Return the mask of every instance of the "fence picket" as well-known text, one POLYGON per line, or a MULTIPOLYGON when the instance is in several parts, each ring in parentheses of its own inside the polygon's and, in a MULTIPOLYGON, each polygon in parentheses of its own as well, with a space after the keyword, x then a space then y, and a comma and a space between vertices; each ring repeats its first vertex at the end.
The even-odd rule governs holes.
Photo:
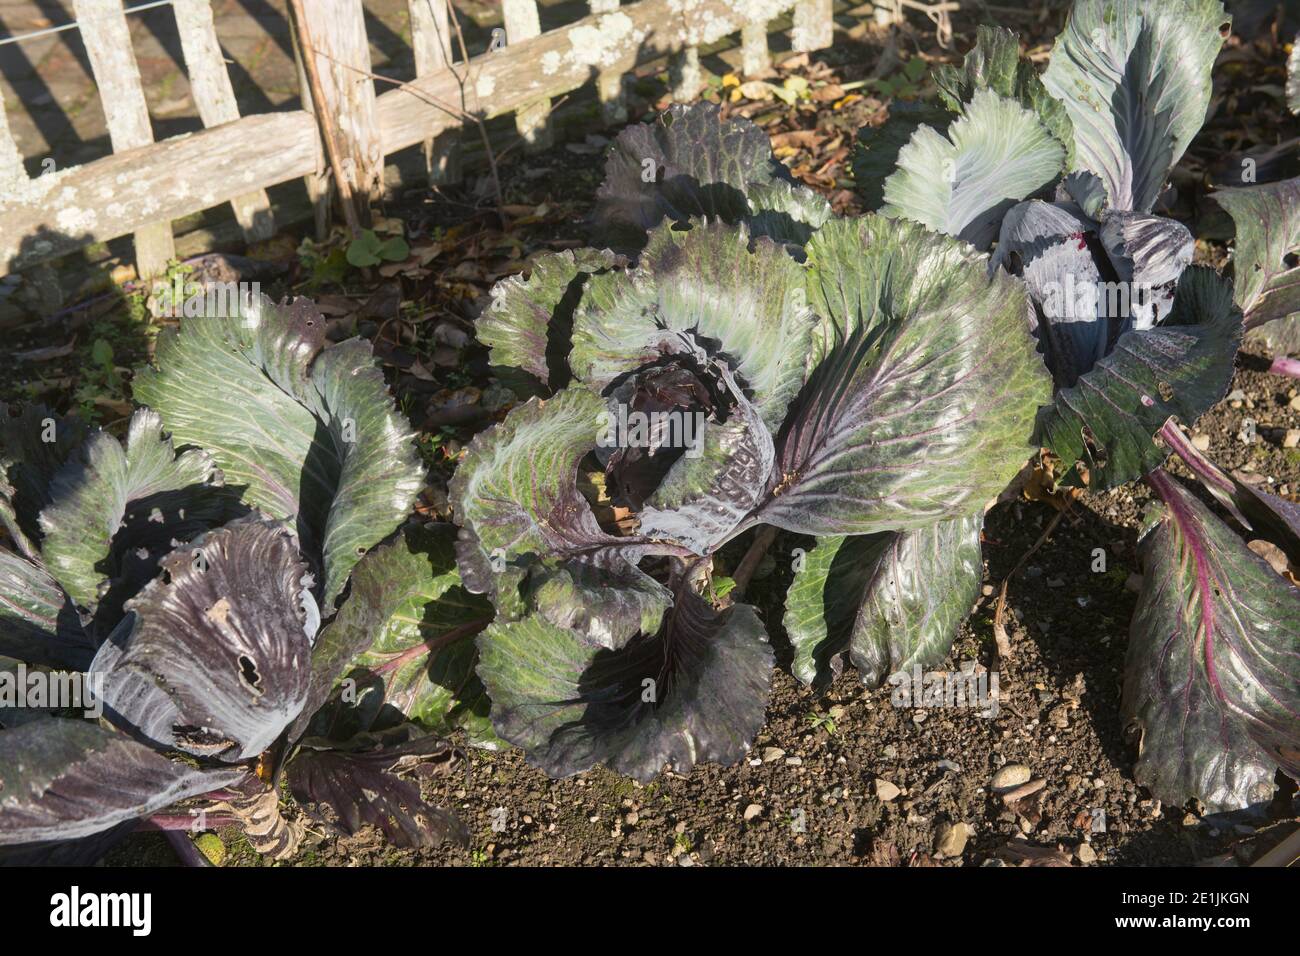
MULTIPOLYGON (((304 176, 304 182, 309 201, 312 207, 315 233, 317 241, 323 241, 328 237, 332 219, 331 198, 331 186, 328 176, 327 161, 323 148, 318 148, 315 169, 304 176)), ((308 114, 315 116, 315 105, 306 71, 300 42, 296 32, 290 30, 300 95, 301 109, 308 114)), ((322 146, 319 135, 315 138, 318 146, 322 146)))
POLYGON ((767 22, 746 22, 742 28, 742 75, 750 76, 761 74, 772 65, 767 36, 767 22))
MULTIPOLYGON (((173 7, 188 75, 200 117, 207 128, 238 120, 239 112, 217 34, 210 0, 173 0, 173 7)), ((275 226, 269 199, 265 190, 256 190, 231 200, 234 214, 248 241, 270 238, 274 234, 275 226)))
POLYGON ((791 41, 792 50, 796 52, 810 52, 831 46, 833 34, 833 0, 802 0, 794 7, 791 41))
MULTIPOLYGON (((422 77, 450 68, 454 60, 448 0, 408 0, 416 76, 422 77)), ((425 140, 423 147, 427 171, 432 184, 452 183, 461 180, 460 147, 461 130, 450 129, 425 140)))
POLYGON ((672 57, 670 65, 671 96, 677 102, 688 102, 698 97, 703 83, 698 47, 693 45, 687 47, 672 57))
MULTIPOLYGON (((624 72, 618 69, 603 68, 598 74, 596 79, 597 93, 601 104, 603 121, 608 125, 621 125, 626 123, 628 119, 627 99, 624 87, 624 72)), ((589 10, 594 17, 618 12, 621 0, 589 0, 589 10)))
MULTIPOLYGON (((539 12, 535 0, 502 0, 503 19, 508 43, 512 45, 541 35, 539 12)), ((516 111, 516 127, 530 149, 543 149, 553 144, 553 135, 550 125, 551 108, 549 97, 516 111)))
POLYGON ((348 179, 359 220, 364 224, 369 218, 369 204, 382 196, 384 154, 376 113, 376 97, 368 43, 361 0, 311 0, 302 6, 315 54, 325 103, 314 104, 317 110, 329 110, 338 132, 338 146, 343 168, 342 173, 348 179))
POLYGON ((25 169, 22 156, 11 134, 2 97, 0 100, 0 198, 19 194, 28 181, 28 176, 25 169))
MULTIPOLYGON (((81 33, 105 115, 113 150, 117 153, 152 144, 154 139, 137 61, 135 57, 122 0, 73 0, 74 15, 81 24, 81 33)), ((165 273, 176 252, 170 220, 143 225, 134 234, 137 273, 142 278, 150 278, 165 273)), ((140 183, 143 188, 154 189, 155 183, 140 183)))
MULTIPOLYGON (((166 264, 172 253, 171 221, 302 176, 317 211, 318 235, 328 226, 329 179, 314 101, 303 82, 302 109, 248 116, 154 144, 120 0, 76 0, 78 15, 97 24, 87 35, 96 77, 102 78, 115 155, 30 178, 0 116, 0 273, 31 270, 94 243, 136 233, 143 275, 166 264), (151 230, 166 242, 165 252, 149 245, 151 230), (105 31, 105 11, 113 14, 105 31)), ((383 157, 448 132, 461 133, 460 109, 487 119, 541 106, 600 77, 622 76, 665 57, 673 59, 676 95, 693 96, 699 91, 699 46, 742 31, 756 51, 760 29, 796 5, 797 0, 762 0, 740 5, 731 0, 636 0, 613 7, 613 0, 588 0, 592 16, 520 41, 517 28, 510 44, 453 68, 434 69, 376 97, 360 0, 294 0, 292 6, 310 9, 310 22, 329 113, 346 136, 348 181, 364 204, 381 183, 383 157), (345 102, 337 103, 337 85, 344 86, 345 102)), ((821 0, 798 0, 804 10, 799 25, 811 24, 809 11, 829 9, 821 0)), ((431 0, 427 10, 436 14, 443 0, 431 0)))

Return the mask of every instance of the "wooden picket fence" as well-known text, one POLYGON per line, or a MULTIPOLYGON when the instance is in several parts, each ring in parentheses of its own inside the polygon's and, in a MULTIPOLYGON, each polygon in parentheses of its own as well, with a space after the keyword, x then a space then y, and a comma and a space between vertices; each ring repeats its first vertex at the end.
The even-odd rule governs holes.
POLYGON ((641 0, 621 6, 618 0, 590 0, 588 17, 542 33, 536 0, 502 0, 506 45, 458 63, 446 0, 408 0, 416 77, 376 94, 361 0, 307 0, 297 4, 309 37, 335 155, 331 163, 311 97, 310 72, 299 55, 303 109, 240 117, 208 0, 172 0, 183 56, 204 130, 155 143, 122 0, 72 0, 106 117, 113 155, 29 177, 0 106, 0 274, 25 270, 111 238, 133 235, 137 273, 144 278, 162 274, 176 255, 172 221, 228 202, 246 239, 266 238, 277 228, 266 189, 302 177, 319 216, 328 207, 333 169, 346 179, 339 191, 363 206, 380 195, 386 156, 420 143, 433 180, 456 176, 456 145, 462 125, 513 113, 519 133, 534 146, 545 145, 552 99, 594 82, 607 119, 625 119, 623 78, 639 65, 669 56, 676 99, 692 99, 700 88, 699 49, 739 33, 745 70, 766 66, 771 22, 792 10, 791 47, 798 53, 831 44, 833 0, 641 0))

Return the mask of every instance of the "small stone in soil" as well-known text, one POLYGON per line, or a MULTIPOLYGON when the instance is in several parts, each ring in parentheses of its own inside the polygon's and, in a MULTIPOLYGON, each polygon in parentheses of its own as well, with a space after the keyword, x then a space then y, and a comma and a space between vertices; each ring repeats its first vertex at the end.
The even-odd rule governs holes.
POLYGON ((743 813, 743 819, 748 822, 761 815, 764 809, 762 805, 754 803, 747 806, 743 813))
POLYGON ((764 763, 770 763, 784 758, 785 752, 782 748, 776 747, 768 747, 763 749, 762 759, 764 763))
POLYGON ((1032 775, 1030 770, 1025 764, 1006 764, 993 775, 990 786, 995 792, 1013 789, 1029 781, 1032 775))
POLYGON ((1087 843, 1083 843, 1076 849, 1076 856, 1082 864, 1089 865, 1096 862, 1097 858, 1095 850, 1087 843))
POLYGON ((901 793, 901 789, 891 782, 882 778, 876 778, 874 785, 877 798, 883 802, 888 802, 897 798, 901 793))
POLYGON ((935 858, 956 858, 962 855, 972 831, 966 823, 962 822, 954 824, 946 822, 941 824, 937 832, 935 847, 935 858))

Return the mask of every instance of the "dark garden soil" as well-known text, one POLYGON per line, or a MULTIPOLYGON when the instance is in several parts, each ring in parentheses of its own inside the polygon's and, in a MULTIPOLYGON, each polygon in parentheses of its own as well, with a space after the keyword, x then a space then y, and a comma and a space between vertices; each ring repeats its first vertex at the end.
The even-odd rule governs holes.
MULTIPOLYGON (((944 668, 972 662, 998 676, 998 713, 983 717, 973 708, 909 708, 891 704, 891 687, 863 689, 851 667, 823 692, 802 687, 788 674, 789 648, 779 623, 794 549, 809 540, 780 535, 748 591, 767 622, 779 660, 766 722, 747 760, 734 768, 703 765, 683 777, 669 772, 645 787, 602 768, 557 782, 526 765, 520 753, 472 751, 425 785, 427 797, 461 815, 472 835, 468 849, 394 850, 372 829, 341 837, 285 801, 309 832, 292 865, 638 865, 839 864, 880 866, 987 865, 1156 865, 1252 861, 1294 829, 1300 813, 1289 781, 1266 814, 1203 818, 1194 807, 1162 806, 1132 780, 1134 746, 1120 723, 1121 679, 1139 569, 1135 547, 1149 493, 1135 485, 1071 500, 1051 533, 1010 578, 1007 590, 1009 655, 999 654, 993 623, 997 591, 1060 512, 1052 501, 1019 499, 991 509, 985 528, 985 587, 944 668), (1022 784, 1018 801, 994 792, 993 777, 1022 784)), ((388 214, 404 223, 414 258, 378 272, 330 273, 331 245, 301 253, 294 238, 247 250, 250 258, 275 262, 267 291, 313 294, 341 338, 358 332, 374 340, 403 407, 422 431, 422 448, 433 475, 422 512, 446 519, 446 482, 466 441, 504 413, 508 400, 472 339, 472 320, 493 280, 520 270, 535 251, 581 245, 584 219, 601 177, 605 134, 568 135, 568 146, 503 162, 501 209, 472 189, 409 192, 388 214)), ((857 212, 847 161, 857 127, 884 119, 890 98, 924 93, 905 66, 912 59, 950 58, 929 33, 911 32, 893 44, 864 28, 823 57, 800 58, 768 79, 782 90, 791 75, 808 80, 810 93, 791 106, 760 88, 716 81, 710 96, 769 129, 779 158, 844 212, 857 212)), ((152 334, 138 299, 111 296, 10 341, 15 351, 45 350, 3 372, 3 397, 83 407, 111 427, 120 427, 128 407, 129 367, 147 358, 152 334)), ((1300 498, 1300 449, 1284 447, 1300 435, 1299 382, 1267 374, 1268 359, 1247 349, 1240 356, 1231 394, 1191 429, 1219 465, 1257 477, 1291 500, 1300 498)), ((1254 44, 1234 40, 1224 54, 1228 76, 1210 122, 1180 170, 1180 204, 1187 219, 1206 215, 1197 188, 1237 156, 1295 138, 1295 129, 1268 88, 1279 85, 1284 55, 1268 31, 1254 44)), ((169 863, 176 859, 160 836, 140 834, 109 856, 110 864, 169 863)), ((1036 5, 1010 24, 1040 45, 1060 29, 1062 10, 1036 5)), ((264 865, 236 832, 228 831, 226 865, 264 865)), ((662 81, 650 76, 637 87, 634 114, 656 106, 662 81)), ((1223 245, 1199 243, 1198 258, 1222 265, 1223 245)), ((723 573, 746 551, 744 538, 720 556, 723 573)), ((1293 175, 1293 146, 1266 179, 1293 175)), ((974 23, 958 20, 955 48, 968 47, 974 23)))

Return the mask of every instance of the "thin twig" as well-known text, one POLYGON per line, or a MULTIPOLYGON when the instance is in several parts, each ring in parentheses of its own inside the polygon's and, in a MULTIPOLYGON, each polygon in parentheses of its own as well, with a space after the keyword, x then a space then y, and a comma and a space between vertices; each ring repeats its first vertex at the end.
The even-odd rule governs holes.
POLYGON ((1005 628, 1006 599, 1009 580, 1017 574, 1031 556, 1041 547, 1055 530, 1065 514, 1065 510, 1058 510, 1032 547, 1023 555, 1002 582, 995 608, 993 627, 999 658, 1010 658, 1010 643, 1005 628))
POLYGON ((302 5, 302 0, 289 0, 291 17, 297 30, 314 109, 324 141, 327 155, 340 196, 348 226, 354 238, 360 237, 362 228, 358 212, 354 205, 350 179, 346 176, 336 137, 337 133, 332 112, 324 97, 316 56, 316 51, 302 5))
MULTIPOLYGON (((480 117, 474 116, 484 146, 491 173, 498 209, 504 204, 503 195, 495 157, 485 125, 480 117)), ((466 65, 466 75, 468 75, 470 60, 462 29, 451 1, 447 0, 449 18, 458 40, 462 58, 466 65)), ((464 103, 464 78, 453 70, 461 89, 462 103, 464 103)))

